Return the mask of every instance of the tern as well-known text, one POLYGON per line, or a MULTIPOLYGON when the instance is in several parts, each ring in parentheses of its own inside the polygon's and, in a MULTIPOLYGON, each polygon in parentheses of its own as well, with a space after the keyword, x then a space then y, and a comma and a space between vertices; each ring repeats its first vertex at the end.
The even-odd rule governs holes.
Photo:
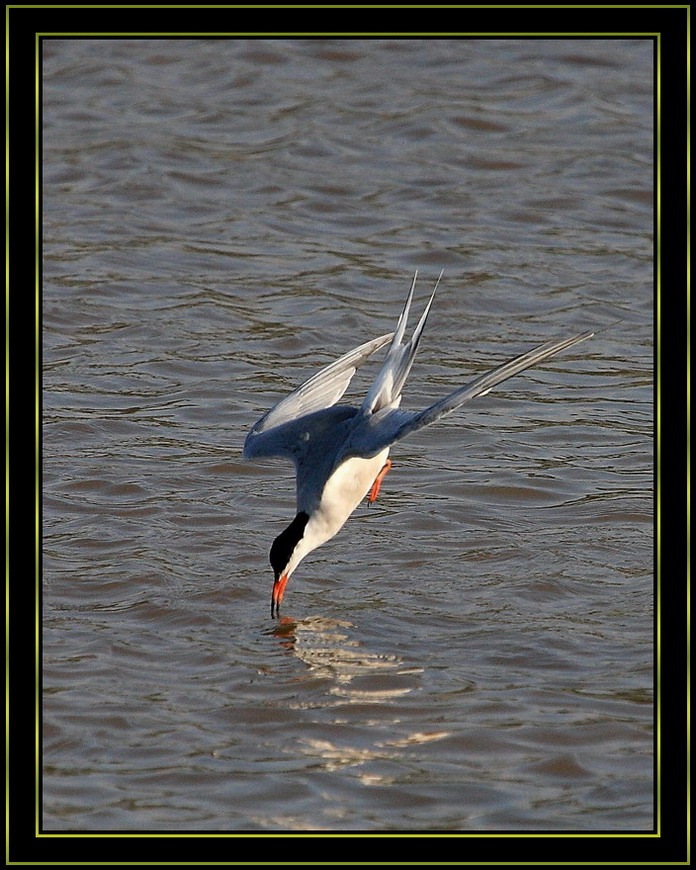
POLYGON ((370 504, 377 498, 383 478, 391 467, 390 446, 412 433, 439 420, 473 398, 486 394, 497 384, 594 335, 586 331, 565 339, 549 341, 491 370, 419 412, 400 409, 401 398, 442 273, 409 341, 403 342, 417 277, 417 271, 395 330, 366 342, 329 364, 272 407, 248 432, 243 451, 244 458, 280 457, 292 460, 296 470, 296 515, 286 529, 274 539, 269 557, 274 574, 270 615, 277 618, 288 580, 305 556, 336 535, 366 495, 370 504), (357 369, 389 342, 385 360, 360 407, 338 404, 357 369))

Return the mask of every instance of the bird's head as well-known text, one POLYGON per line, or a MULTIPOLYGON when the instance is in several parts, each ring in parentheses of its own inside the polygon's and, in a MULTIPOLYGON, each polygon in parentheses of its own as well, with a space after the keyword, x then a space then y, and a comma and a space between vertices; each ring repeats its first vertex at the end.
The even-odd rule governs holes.
POLYGON ((285 589, 290 576, 301 560, 311 548, 299 546, 304 537, 305 528, 310 518, 306 512, 299 511, 289 526, 274 540, 270 552, 270 562, 274 572, 274 580, 271 603, 271 616, 278 616, 285 589))

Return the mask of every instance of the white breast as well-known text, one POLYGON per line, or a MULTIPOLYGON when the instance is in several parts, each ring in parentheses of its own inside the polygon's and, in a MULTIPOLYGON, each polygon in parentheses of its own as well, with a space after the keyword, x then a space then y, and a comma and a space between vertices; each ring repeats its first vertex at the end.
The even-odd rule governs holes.
MULTIPOLYGON (((336 534, 369 491, 375 479, 384 465, 390 449, 386 448, 376 456, 369 459, 354 457, 347 460, 336 469, 326 482, 317 508, 313 512, 305 530, 306 543, 313 549, 328 540, 336 534)), ((298 504, 298 510, 304 509, 298 504)))

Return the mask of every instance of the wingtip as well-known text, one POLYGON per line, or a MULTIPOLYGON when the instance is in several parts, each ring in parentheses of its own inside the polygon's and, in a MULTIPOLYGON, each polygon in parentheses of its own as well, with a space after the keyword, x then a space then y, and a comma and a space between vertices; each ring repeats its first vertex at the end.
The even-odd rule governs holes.
POLYGON ((444 267, 440 273, 436 281, 429 301, 427 306, 427 310, 429 310, 440 283, 444 274, 444 267))
POLYGON ((440 273, 428 302, 415 329, 411 340, 415 347, 418 343, 424 327, 438 287, 444 273, 444 268, 440 273))
POLYGON ((405 333, 413 297, 418 275, 418 270, 416 270, 414 276, 407 298, 399 318, 396 329, 394 333, 393 346, 400 344, 405 333))
POLYGON ((579 333, 576 337, 576 343, 584 341, 594 337, 597 333, 594 331, 588 331, 583 333, 579 333))

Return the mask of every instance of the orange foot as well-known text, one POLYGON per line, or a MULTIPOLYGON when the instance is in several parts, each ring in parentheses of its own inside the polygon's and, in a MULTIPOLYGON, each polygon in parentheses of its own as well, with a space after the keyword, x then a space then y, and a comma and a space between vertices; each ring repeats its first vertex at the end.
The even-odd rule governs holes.
POLYGON ((392 461, 388 458, 380 471, 373 484, 368 495, 368 503, 371 504, 377 499, 383 479, 389 471, 392 466, 392 461))

